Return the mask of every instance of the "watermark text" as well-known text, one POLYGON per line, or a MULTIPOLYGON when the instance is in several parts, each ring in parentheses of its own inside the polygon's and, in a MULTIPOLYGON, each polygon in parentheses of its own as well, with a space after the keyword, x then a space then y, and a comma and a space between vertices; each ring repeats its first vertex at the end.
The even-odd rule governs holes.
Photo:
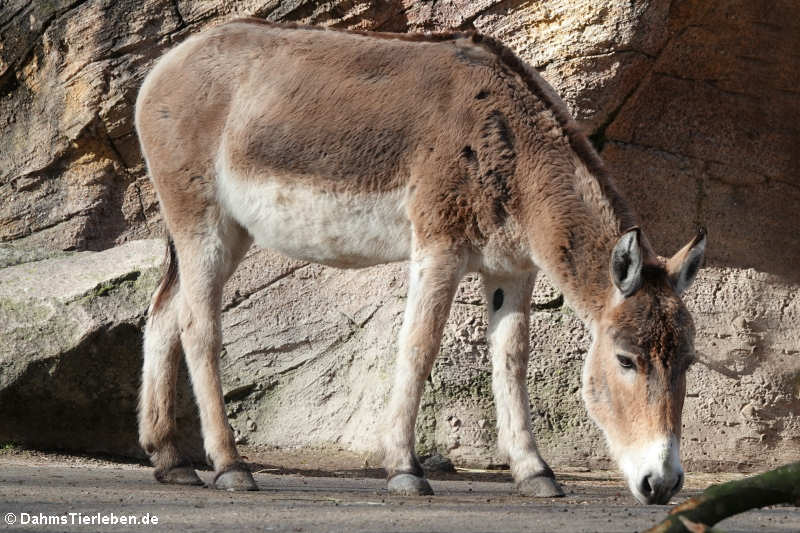
POLYGON ((4 516, 5 525, 30 526, 96 526, 100 525, 111 526, 156 526, 159 522, 159 517, 151 513, 137 514, 125 514, 110 512, 68 512, 57 514, 53 514, 29 512, 6 512, 4 516))

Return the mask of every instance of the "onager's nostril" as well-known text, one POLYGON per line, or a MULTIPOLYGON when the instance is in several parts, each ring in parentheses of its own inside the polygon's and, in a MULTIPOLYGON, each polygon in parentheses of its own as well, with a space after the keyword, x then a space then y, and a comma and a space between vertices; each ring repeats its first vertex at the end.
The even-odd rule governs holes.
POLYGON ((647 499, 649 499, 653 493, 652 480, 652 475, 645 475, 640 483, 639 489, 641 494, 647 499))

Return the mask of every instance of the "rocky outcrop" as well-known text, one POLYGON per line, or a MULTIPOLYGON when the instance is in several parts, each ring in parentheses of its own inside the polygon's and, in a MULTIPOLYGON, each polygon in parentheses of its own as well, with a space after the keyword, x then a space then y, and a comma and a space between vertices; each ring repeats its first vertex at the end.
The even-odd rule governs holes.
MULTIPOLYGON (((795 458, 800 446, 800 318, 797 311, 798 215, 800 122, 798 5, 764 0, 710 3, 693 0, 626 2, 485 0, 466 2, 248 0, 244 2, 165 0, 58 0, 51 2, 8 1, 0 9, 0 266, 23 264, 1 270, 0 279, 24 267, 44 279, 52 261, 77 261, 83 254, 45 261, 51 254, 104 249, 161 233, 161 221, 133 131, 132 107, 139 84, 157 56, 189 34, 239 15, 384 31, 475 29, 497 36, 544 74, 584 125, 659 251, 671 253, 690 237, 697 222, 709 227, 708 267, 686 297, 697 321, 699 359, 690 372, 683 446, 691 468, 758 467, 795 458)), ((335 444, 361 450, 372 450, 386 398, 405 291, 405 273, 400 264, 351 273, 304 264, 253 249, 227 288, 224 314, 225 340, 222 363, 229 414, 240 441, 294 446, 335 444)), ((121 397, 102 393, 103 401, 128 414, 108 423, 106 450, 133 454, 133 404, 141 320, 153 279, 147 274, 127 280, 112 291, 126 303, 124 314, 97 298, 53 296, 68 316, 89 316, 71 325, 78 337, 62 336, 57 321, 44 328, 33 345, 4 325, 0 383, 0 439, 25 440, 3 432, 7 420, 31 420, 29 404, 85 406, 83 380, 105 391, 118 379, 121 397), (35 384, 64 358, 85 374, 64 370, 55 393, 35 384), (113 368, 85 363, 99 354, 114 355, 113 368), (35 371, 7 363, 31 359, 35 371)), ((422 451, 438 450, 463 463, 497 463, 483 308, 476 278, 463 283, 423 403, 418 445, 422 451)), ((589 335, 545 280, 540 280, 534 300, 530 383, 534 420, 541 448, 554 465, 608 465, 600 436, 581 408, 578 386, 589 335)), ((13 311, 20 332, 38 320, 36 298, 13 311)), ((33 444, 91 447, 52 429, 33 444)), ((17 281, 0 285, 3 294, 16 293, 17 281)))
MULTIPOLYGON (((79 252, 62 257, 26 263, 0 270, 0 430, 0 442, 15 442, 40 447, 140 456, 136 433, 136 408, 141 369, 141 332, 150 294, 157 284, 164 244, 157 240, 131 242, 104 252, 79 252)), ((191 398, 184 384, 181 390, 181 418, 190 433, 195 424, 191 398)))

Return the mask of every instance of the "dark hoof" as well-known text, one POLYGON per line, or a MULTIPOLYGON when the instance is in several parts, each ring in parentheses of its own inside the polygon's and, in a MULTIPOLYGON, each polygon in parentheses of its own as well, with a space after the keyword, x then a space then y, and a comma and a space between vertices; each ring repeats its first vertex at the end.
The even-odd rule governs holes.
POLYGON ((545 475, 537 475, 525 479, 516 485, 517 490, 521 496, 544 498, 550 498, 563 497, 564 493, 557 481, 553 478, 545 475))
POLYGON ((156 471, 154 475, 157 480, 162 483, 172 484, 200 486, 204 484, 191 466, 176 466, 164 471, 156 471))
POLYGON ((406 496, 418 496, 433 495, 434 493, 428 481, 424 478, 406 473, 394 475, 388 482, 388 490, 390 494, 406 496))
POLYGON ((213 483, 213 488, 220 490, 233 491, 257 491, 258 488, 249 470, 243 465, 234 465, 216 474, 213 483))

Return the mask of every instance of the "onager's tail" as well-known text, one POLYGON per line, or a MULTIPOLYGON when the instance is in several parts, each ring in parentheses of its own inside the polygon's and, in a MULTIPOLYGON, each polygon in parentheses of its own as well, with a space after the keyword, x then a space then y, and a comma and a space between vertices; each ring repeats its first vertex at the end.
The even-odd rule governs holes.
POLYGON ((163 305, 165 297, 169 295, 174 289, 175 284, 178 279, 178 261, 174 243, 171 237, 168 237, 167 244, 167 248, 165 256, 165 261, 167 268, 159 286, 153 298, 149 314, 152 315, 158 313, 163 305))

